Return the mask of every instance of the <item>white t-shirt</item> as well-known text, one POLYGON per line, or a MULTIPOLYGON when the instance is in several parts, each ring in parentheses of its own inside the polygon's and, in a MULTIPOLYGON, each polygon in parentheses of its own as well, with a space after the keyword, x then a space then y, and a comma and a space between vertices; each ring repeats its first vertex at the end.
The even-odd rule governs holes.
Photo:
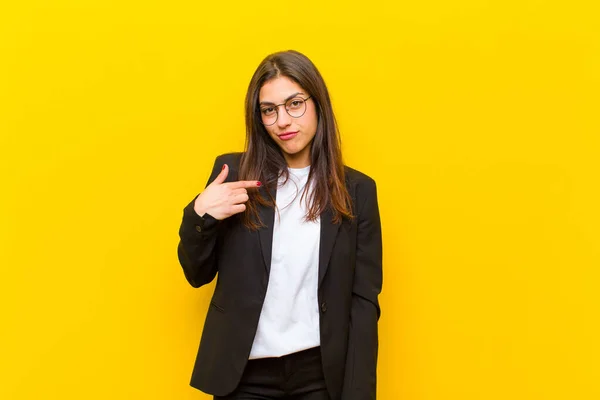
POLYGON ((277 208, 275 212, 270 273, 266 295, 252 349, 249 358, 278 357, 320 345, 318 300, 317 296, 320 231, 320 219, 309 223, 304 220, 308 207, 308 196, 305 195, 301 202, 302 193, 307 182, 310 166, 297 169, 288 168, 290 174, 288 182, 282 185, 284 178, 280 177, 276 195, 277 208))

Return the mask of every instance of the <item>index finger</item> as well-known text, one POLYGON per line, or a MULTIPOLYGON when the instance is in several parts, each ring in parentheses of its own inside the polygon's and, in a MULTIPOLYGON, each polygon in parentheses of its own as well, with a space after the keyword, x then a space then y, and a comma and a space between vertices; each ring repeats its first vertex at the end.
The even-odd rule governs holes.
POLYGON ((261 186, 261 182, 257 181, 233 181, 235 182, 231 182, 227 183, 232 189, 243 188, 256 188, 261 186))

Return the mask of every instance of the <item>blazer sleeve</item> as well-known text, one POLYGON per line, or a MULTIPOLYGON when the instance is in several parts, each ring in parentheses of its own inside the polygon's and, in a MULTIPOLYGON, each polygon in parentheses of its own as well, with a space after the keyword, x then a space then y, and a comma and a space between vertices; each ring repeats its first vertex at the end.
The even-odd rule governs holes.
MULTIPOLYGON (((183 209, 183 216, 179 231, 178 258, 183 270, 185 276, 190 285, 196 288, 208 283, 212 281, 216 275, 218 269, 216 257, 216 252, 218 233, 221 221, 215 219, 207 213, 200 217, 194 209, 194 203, 199 194, 183 209)), ((216 158, 211 175, 207 182, 206 186, 212 182, 220 172, 223 164, 222 155, 216 158)))
POLYGON ((380 218, 378 206, 376 185, 374 180, 370 179, 362 182, 357 191, 358 206, 356 263, 354 273, 350 320, 349 337, 342 400, 369 400, 376 399, 376 380, 378 349, 378 322, 380 315, 378 296, 382 288, 382 239, 380 218))

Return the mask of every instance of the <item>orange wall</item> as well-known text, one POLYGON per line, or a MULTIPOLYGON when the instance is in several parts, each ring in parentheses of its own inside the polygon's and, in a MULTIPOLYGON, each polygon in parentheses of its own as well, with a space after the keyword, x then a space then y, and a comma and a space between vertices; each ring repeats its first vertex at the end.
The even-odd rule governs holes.
POLYGON ((177 234, 183 207, 202 189, 216 154, 243 149, 243 97, 253 70, 267 53, 290 48, 304 52, 317 64, 328 83, 342 131, 346 162, 377 179, 384 234, 384 268, 378 398, 385 400, 583 400, 600 398, 599 294, 600 238, 600 120, 600 14, 597 1, 471 0, 408 2, 238 2, 227 4, 181 0, 172 2, 60 1, 4 2, 0 7, 0 216, 1 314, 0 399, 209 399, 188 384, 212 285, 196 290, 186 284, 176 257, 177 234))

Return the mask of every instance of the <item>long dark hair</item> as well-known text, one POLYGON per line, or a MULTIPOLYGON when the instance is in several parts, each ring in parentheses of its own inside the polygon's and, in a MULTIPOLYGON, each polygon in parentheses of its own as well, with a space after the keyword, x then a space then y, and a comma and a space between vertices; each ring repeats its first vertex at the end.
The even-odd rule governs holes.
POLYGON ((309 200, 310 205, 305 218, 309 221, 313 221, 328 208, 332 211, 333 223, 339 223, 344 218, 353 218, 351 211, 351 200, 345 184, 345 175, 341 152, 341 141, 328 90, 322 77, 315 65, 302 53, 292 50, 274 53, 267 56, 256 69, 248 87, 245 102, 246 142, 238 176, 242 180, 259 180, 265 185, 267 198, 254 191, 249 192, 250 199, 246 204, 246 209, 242 216, 244 224, 252 230, 264 226, 258 215, 258 204, 275 208, 275 202, 272 189, 276 187, 280 172, 287 180, 288 176, 287 164, 280 148, 272 139, 261 122, 259 103, 259 92, 263 85, 269 81, 282 76, 290 79, 307 91, 315 105, 318 118, 317 130, 312 143, 310 155, 311 163, 308 179, 303 195, 309 187, 313 187, 309 200))

